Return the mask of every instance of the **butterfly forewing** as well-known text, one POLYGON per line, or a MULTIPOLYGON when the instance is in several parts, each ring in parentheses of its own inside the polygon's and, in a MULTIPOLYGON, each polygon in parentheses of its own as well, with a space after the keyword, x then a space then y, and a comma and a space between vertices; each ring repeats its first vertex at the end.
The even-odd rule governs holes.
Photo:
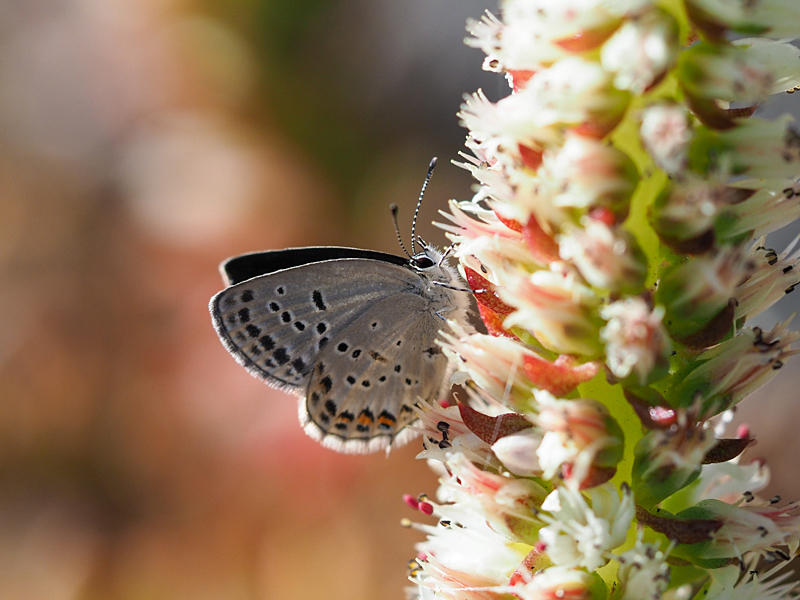
POLYGON ((409 262, 406 258, 380 252, 353 248, 335 247, 307 247, 282 250, 250 253, 230 258, 221 265, 221 271, 229 286, 260 276, 295 267, 305 266, 317 262, 346 259, 366 259, 404 266, 409 262))
POLYGON ((348 442, 370 442, 370 450, 387 446, 416 416, 413 408, 419 397, 429 402, 439 393, 448 363, 435 342, 442 320, 432 312, 429 303, 420 295, 407 291, 376 302, 348 325, 336 331, 315 365, 306 395, 306 411, 301 410, 301 420, 306 413, 306 430, 313 436, 339 449, 347 448, 348 442))
POLYGON ((407 292, 419 285, 419 276, 409 269, 396 265, 369 259, 338 259, 299 266, 255 277, 232 286, 216 295, 210 303, 215 328, 229 351, 253 374, 276 386, 304 392, 315 364, 327 346, 365 312, 383 299, 407 292))

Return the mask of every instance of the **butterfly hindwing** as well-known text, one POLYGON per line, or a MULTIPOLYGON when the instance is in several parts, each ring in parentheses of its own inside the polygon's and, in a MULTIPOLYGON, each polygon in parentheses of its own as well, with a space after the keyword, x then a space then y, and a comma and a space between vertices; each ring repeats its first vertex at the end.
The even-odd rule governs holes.
POLYGON ((448 362, 435 342, 442 319, 430 311, 430 305, 421 295, 405 291, 378 301, 347 326, 337 331, 320 356, 309 381, 305 407, 301 407, 300 416, 309 434, 340 450, 351 449, 369 451, 388 446, 405 427, 417 418, 413 408, 419 397, 430 402, 440 392, 448 362))
POLYGON ((398 265, 370 259, 337 259, 298 266, 255 277, 227 288, 212 298, 210 307, 215 327, 224 344, 234 357, 254 375, 275 386, 303 393, 319 356, 334 339, 363 313, 382 300, 419 285, 419 276, 411 270, 398 265))

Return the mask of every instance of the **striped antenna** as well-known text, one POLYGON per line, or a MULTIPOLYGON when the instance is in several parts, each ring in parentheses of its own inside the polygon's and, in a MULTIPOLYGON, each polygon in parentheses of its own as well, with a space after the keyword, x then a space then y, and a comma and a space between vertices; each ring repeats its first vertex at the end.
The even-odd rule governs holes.
POLYGON ((412 232, 411 241, 412 253, 416 256, 415 241, 415 234, 417 219, 423 197, 437 163, 437 159, 435 156, 430 162, 426 177, 423 184, 416 207, 412 223, 412 232))

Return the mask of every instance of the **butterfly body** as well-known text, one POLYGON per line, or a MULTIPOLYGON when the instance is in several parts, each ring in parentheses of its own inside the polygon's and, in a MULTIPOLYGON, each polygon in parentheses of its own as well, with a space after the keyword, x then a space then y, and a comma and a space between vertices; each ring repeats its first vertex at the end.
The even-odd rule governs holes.
POLYGON ((425 245, 422 252, 410 258, 357 249, 328 247, 291 249, 244 255, 224 262, 221 269, 229 287, 212 298, 210 308, 214 325, 225 347, 250 373, 271 385, 300 395, 299 417, 307 433, 327 446, 343 452, 370 452, 402 443, 415 434, 407 427, 417 419, 414 407, 418 400, 435 401, 448 383, 449 363, 436 341, 446 318, 466 325, 469 301, 462 279, 435 248, 425 245))

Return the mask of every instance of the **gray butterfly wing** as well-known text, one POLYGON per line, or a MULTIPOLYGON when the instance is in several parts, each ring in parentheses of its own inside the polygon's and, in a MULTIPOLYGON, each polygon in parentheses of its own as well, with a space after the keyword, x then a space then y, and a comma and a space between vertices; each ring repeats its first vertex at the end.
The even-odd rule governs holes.
POLYGON ((210 308, 215 329, 226 348, 250 373, 276 387, 304 394, 312 371, 323 350, 363 313, 382 300, 412 290, 420 285, 420 277, 410 269, 381 261, 362 259, 338 259, 313 263, 282 270, 249 279, 225 289, 211 299, 210 308))
POLYGON ((333 332, 330 342, 321 353, 309 381, 305 402, 299 413, 308 435, 339 451, 369 452, 384 448, 394 442, 400 443, 413 436, 413 432, 405 428, 417 419, 413 408, 420 397, 428 402, 434 400, 443 387, 448 361, 435 341, 443 319, 435 314, 437 307, 421 295, 407 289, 373 303, 349 324, 333 332))

